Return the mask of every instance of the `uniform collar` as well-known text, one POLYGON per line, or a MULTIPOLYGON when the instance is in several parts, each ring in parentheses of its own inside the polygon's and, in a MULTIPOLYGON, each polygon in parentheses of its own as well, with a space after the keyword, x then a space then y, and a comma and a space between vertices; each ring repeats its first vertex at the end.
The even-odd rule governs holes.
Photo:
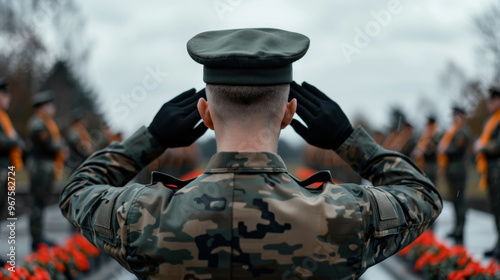
POLYGON ((221 173, 232 172, 245 173, 268 172, 287 172, 286 166, 281 158, 278 154, 265 152, 219 152, 212 156, 204 173, 221 173))

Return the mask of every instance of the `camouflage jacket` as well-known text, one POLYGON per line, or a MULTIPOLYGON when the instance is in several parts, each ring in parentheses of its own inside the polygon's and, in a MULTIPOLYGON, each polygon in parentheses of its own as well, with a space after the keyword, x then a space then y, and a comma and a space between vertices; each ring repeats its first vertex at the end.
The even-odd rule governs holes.
POLYGON ((213 156, 204 173, 182 189, 176 190, 160 182, 144 185, 133 183, 123 187, 142 168, 160 154, 163 150, 144 126, 123 143, 116 143, 92 155, 71 177, 61 196, 60 207, 64 215, 89 240, 141 279, 356 279, 369 267, 396 253, 414 240, 436 219, 442 208, 441 197, 429 179, 412 163, 400 154, 386 150, 377 145, 362 128, 357 128, 336 152, 364 177, 370 179, 376 187, 325 182, 319 190, 312 191, 298 185, 289 174, 281 158, 276 154, 260 152, 220 152, 213 156))
POLYGON ((50 133, 48 129, 44 123, 40 118, 33 114, 28 123, 29 136, 31 144, 31 151, 34 159, 54 160, 55 156, 63 146, 62 140, 60 144, 55 144, 50 133))

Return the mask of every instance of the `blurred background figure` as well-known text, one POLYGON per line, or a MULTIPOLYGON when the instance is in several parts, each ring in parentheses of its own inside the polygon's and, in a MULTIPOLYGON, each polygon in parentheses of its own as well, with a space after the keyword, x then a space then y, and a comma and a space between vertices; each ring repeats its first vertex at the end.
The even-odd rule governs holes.
POLYGON ((203 169, 199 169, 201 156, 199 147, 197 143, 195 143, 187 147, 175 148, 170 148, 152 162, 137 175, 136 180, 137 182, 145 184, 149 183, 151 179, 151 171, 159 171, 184 180, 199 176, 203 171, 203 169))
POLYGON ((500 84, 494 84, 489 89, 488 110, 491 115, 485 124, 481 134, 474 146, 474 151, 476 155, 477 164, 477 168, 481 175, 479 186, 482 190, 488 189, 489 194, 491 211, 494 216, 497 234, 497 241, 493 248, 483 253, 487 257, 493 257, 500 261, 500 84))
POLYGON ((66 137, 68 144, 70 153, 68 158, 66 164, 70 169, 71 173, 91 154, 95 151, 95 146, 94 148, 93 142, 89 133, 87 130, 87 122, 85 118, 85 113, 81 108, 73 109, 72 116, 72 121, 71 125, 67 128, 66 137))
MULTIPOLYGON (((22 151, 22 147, 24 147, 24 143, 14 128, 10 118, 6 112, 9 108, 11 99, 11 94, 8 88, 8 79, 0 77, 0 165, 0 221, 8 217, 8 186, 9 171, 13 171, 16 172, 22 170, 23 166, 22 151), (10 166, 16 166, 12 170, 8 168, 10 166)), ((5 263, 3 255, 0 259, 0 266, 5 263)), ((15 187, 15 181, 11 182, 11 187, 15 187)))
POLYGON ((465 194, 467 175, 467 149, 469 141, 469 130, 466 124, 466 113, 465 109, 459 106, 453 106, 453 122, 444 134, 439 143, 438 148, 438 162, 439 166, 438 173, 441 177, 445 175, 450 195, 449 199, 453 202, 455 215, 455 223, 454 228, 447 236, 454 239, 457 244, 463 244, 463 240, 466 209, 466 199, 465 194))
POLYGON ((113 129, 106 123, 104 123, 104 124, 101 131, 102 131, 103 138, 101 143, 98 146, 97 150, 99 150, 110 145, 113 142, 120 142, 123 140, 122 133, 113 131, 113 129))
POLYGON ((0 162, 1 166, 0 171, 0 218, 2 219, 7 216, 7 201, 8 175, 8 166, 15 166, 14 171, 19 171, 23 169, 22 147, 24 147, 24 143, 13 126, 10 117, 6 112, 9 108, 11 99, 11 94, 8 88, 8 82, 7 78, 0 78, 0 162))
POLYGON ((35 251, 40 243, 45 243, 51 246, 53 242, 48 240, 44 237, 42 225, 43 215, 44 208, 47 206, 47 197, 53 192, 53 181, 62 177, 63 168, 67 153, 65 149, 59 129, 53 118, 56 112, 56 109, 53 102, 54 96, 51 91, 43 91, 33 95, 32 104, 35 109, 35 113, 31 118, 28 125, 31 147, 32 164, 30 170, 30 205, 31 209, 30 216, 30 231, 32 239, 31 249, 35 251))
POLYGON ((414 150, 413 151, 412 156, 417 164, 426 174, 431 180, 435 185, 437 180, 437 146, 440 140, 440 131, 438 126, 436 122, 436 117, 433 115, 429 115, 427 119, 427 123, 425 128, 420 137, 414 150))
POLYGON ((374 140, 377 144, 382 145, 384 138, 385 137, 382 131, 378 130, 375 130, 372 135, 372 136, 374 140))
POLYGON ((321 170, 329 170, 332 174, 335 183, 345 183, 345 182, 360 184, 362 179, 353 169, 332 150, 323 149, 307 144, 306 144, 303 150, 303 165, 296 169, 294 173, 299 179, 305 179, 317 172, 321 170))
POLYGON ((389 133, 383 142, 382 146, 387 149, 399 152, 409 157, 416 144, 416 141, 413 134, 413 127, 407 120, 404 114, 401 110, 397 109, 393 109, 391 113, 391 124, 389 133))

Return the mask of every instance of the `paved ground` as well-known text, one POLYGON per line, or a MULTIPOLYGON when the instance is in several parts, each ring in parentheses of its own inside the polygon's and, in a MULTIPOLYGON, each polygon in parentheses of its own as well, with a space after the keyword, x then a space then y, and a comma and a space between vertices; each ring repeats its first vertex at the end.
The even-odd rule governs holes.
MULTIPOLYGON (((494 222, 492 216, 489 214, 475 210, 468 210, 465 235, 465 245, 474 256, 485 264, 490 260, 483 258, 482 253, 493 245, 496 238, 496 234, 494 234, 494 222)), ((375 280, 384 279, 389 280, 398 279, 411 280, 420 278, 412 273, 397 257, 392 257, 380 264, 371 268, 363 275, 361 279, 366 280, 375 280)), ((44 222, 47 236, 53 240, 59 242, 63 242, 71 233, 69 224, 62 216, 56 204, 47 208, 47 214, 44 218, 44 222)), ((17 260, 22 262, 23 257, 30 252, 30 240, 28 228, 28 219, 26 215, 21 215, 16 222, 16 252, 17 260)), ((109 280, 120 279, 136 279, 133 275, 123 269, 113 260, 109 260, 109 262, 94 274, 86 278, 91 279, 104 279, 109 280)), ((443 239, 446 233, 450 231, 453 224, 452 207, 450 203, 446 202, 443 213, 438 219, 435 230, 437 235, 443 239)), ((6 241, 8 233, 7 221, 0 222, 0 256, 5 258, 8 248, 6 241)), ((108 258, 101 261, 107 262, 108 258)))

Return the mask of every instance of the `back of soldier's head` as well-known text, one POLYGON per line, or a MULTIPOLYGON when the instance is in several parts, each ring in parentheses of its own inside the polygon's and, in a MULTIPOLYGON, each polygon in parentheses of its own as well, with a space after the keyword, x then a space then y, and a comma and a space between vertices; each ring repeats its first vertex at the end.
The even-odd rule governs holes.
POLYGON ((282 111, 287 101, 289 93, 289 85, 287 84, 260 86, 214 85, 216 84, 207 84, 206 88, 208 100, 212 109, 223 123, 232 122, 237 122, 242 125, 247 125, 256 120, 266 121, 270 123, 274 120, 279 120, 281 111, 282 111))

